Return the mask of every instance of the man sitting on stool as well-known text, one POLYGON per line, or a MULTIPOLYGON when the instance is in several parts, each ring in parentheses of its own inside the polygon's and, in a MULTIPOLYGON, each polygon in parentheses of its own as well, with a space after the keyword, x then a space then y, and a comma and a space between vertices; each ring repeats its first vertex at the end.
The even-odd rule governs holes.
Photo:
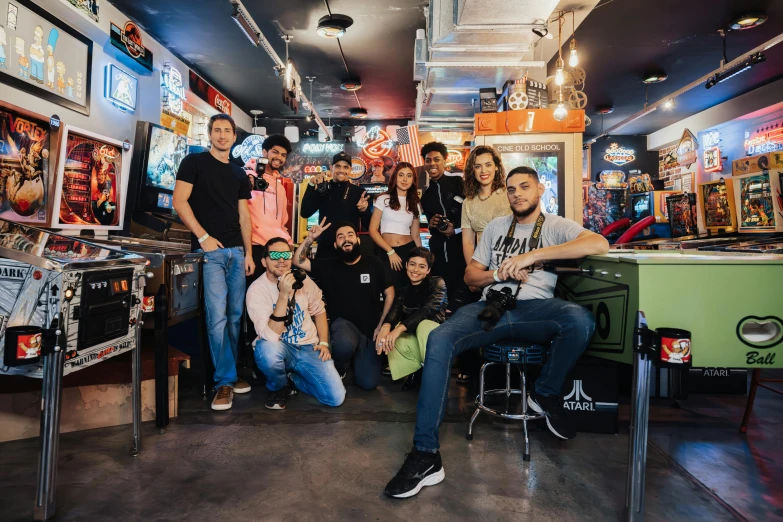
POLYGON ((607 253, 609 246, 605 238, 557 215, 544 215, 540 208, 540 199, 545 190, 534 169, 518 166, 507 175, 507 194, 513 215, 494 219, 487 226, 463 279, 468 285, 485 288, 482 301, 464 306, 437 329, 437 334, 429 337, 418 403, 413 449, 399 472, 386 486, 385 493, 394 498, 406 498, 417 494, 422 487, 436 484, 446 478, 439 453, 438 432, 446 411, 451 364, 454 357, 462 352, 504 340, 546 344, 551 343, 551 353, 528 399, 528 404, 534 411, 545 414, 549 430, 561 439, 572 439, 576 433, 565 416, 561 393, 564 380, 588 345, 595 327, 593 316, 583 306, 553 298, 557 276, 536 266, 544 261, 574 259, 607 253), (516 292, 516 309, 502 312, 494 326, 478 317, 481 312, 490 310, 486 302, 488 290, 516 292))

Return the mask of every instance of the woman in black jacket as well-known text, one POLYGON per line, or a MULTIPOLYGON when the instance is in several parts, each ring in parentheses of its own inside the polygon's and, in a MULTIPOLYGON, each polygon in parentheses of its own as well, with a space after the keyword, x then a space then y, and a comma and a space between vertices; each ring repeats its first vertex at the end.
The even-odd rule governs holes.
POLYGON ((448 301, 446 285, 441 277, 429 276, 434 259, 433 254, 425 248, 417 247, 410 251, 406 264, 406 272, 409 280, 396 295, 390 310, 378 336, 377 351, 387 353, 392 377, 396 380, 416 372, 423 366, 428 335, 445 319, 445 313, 448 301))

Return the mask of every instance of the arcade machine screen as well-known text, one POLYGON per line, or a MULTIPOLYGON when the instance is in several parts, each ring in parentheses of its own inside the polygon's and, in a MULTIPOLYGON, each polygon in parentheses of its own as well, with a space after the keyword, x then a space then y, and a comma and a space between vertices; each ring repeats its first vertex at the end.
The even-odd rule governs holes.
POLYGON ((653 209, 653 192, 647 192, 645 193, 632 195, 632 221, 637 222, 646 217, 652 215, 653 209))
POLYGON ((533 152, 500 152, 503 164, 507 173, 516 167, 523 166, 531 167, 538 173, 540 182, 546 186, 545 194, 541 198, 541 209, 546 213, 564 216, 564 195, 560 189, 565 179, 565 158, 562 143, 530 144, 530 148, 552 149, 551 151, 533 152))
POLYGON ((41 119, 33 118, 7 107, 0 105, 0 218, 12 221, 43 225, 48 224, 47 208, 50 200, 47 196, 50 177, 50 165, 55 165, 50 159, 50 127, 48 122, 41 119))
POLYGON ((122 145, 107 138, 102 138, 67 128, 63 142, 58 171, 57 190, 58 208, 52 226, 56 228, 121 228, 124 209, 121 208, 124 170, 122 145))
POLYGON ((142 161, 142 171, 140 191, 136 210, 168 215, 176 216, 173 206, 173 192, 175 187, 177 174, 181 162, 190 151, 187 142, 187 138, 155 124, 149 124, 148 141, 144 146, 146 161, 142 161))

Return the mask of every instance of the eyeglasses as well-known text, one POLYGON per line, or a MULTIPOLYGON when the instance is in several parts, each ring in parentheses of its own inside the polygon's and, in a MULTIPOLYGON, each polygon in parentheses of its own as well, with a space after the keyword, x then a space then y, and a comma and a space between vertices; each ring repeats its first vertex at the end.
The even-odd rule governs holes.
POLYGON ((289 260, 293 257, 293 253, 289 251, 273 251, 268 253, 268 257, 273 261, 282 259, 285 260, 289 260))

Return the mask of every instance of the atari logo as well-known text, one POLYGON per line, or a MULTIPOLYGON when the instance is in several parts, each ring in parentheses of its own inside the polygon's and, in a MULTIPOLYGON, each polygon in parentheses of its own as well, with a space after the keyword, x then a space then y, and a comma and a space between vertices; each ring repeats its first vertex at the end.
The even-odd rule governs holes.
POLYGON ((611 409, 617 409, 618 403, 596 402, 590 396, 585 393, 582 380, 574 380, 571 392, 563 398, 564 402, 564 409, 572 411, 591 411, 611 409))

